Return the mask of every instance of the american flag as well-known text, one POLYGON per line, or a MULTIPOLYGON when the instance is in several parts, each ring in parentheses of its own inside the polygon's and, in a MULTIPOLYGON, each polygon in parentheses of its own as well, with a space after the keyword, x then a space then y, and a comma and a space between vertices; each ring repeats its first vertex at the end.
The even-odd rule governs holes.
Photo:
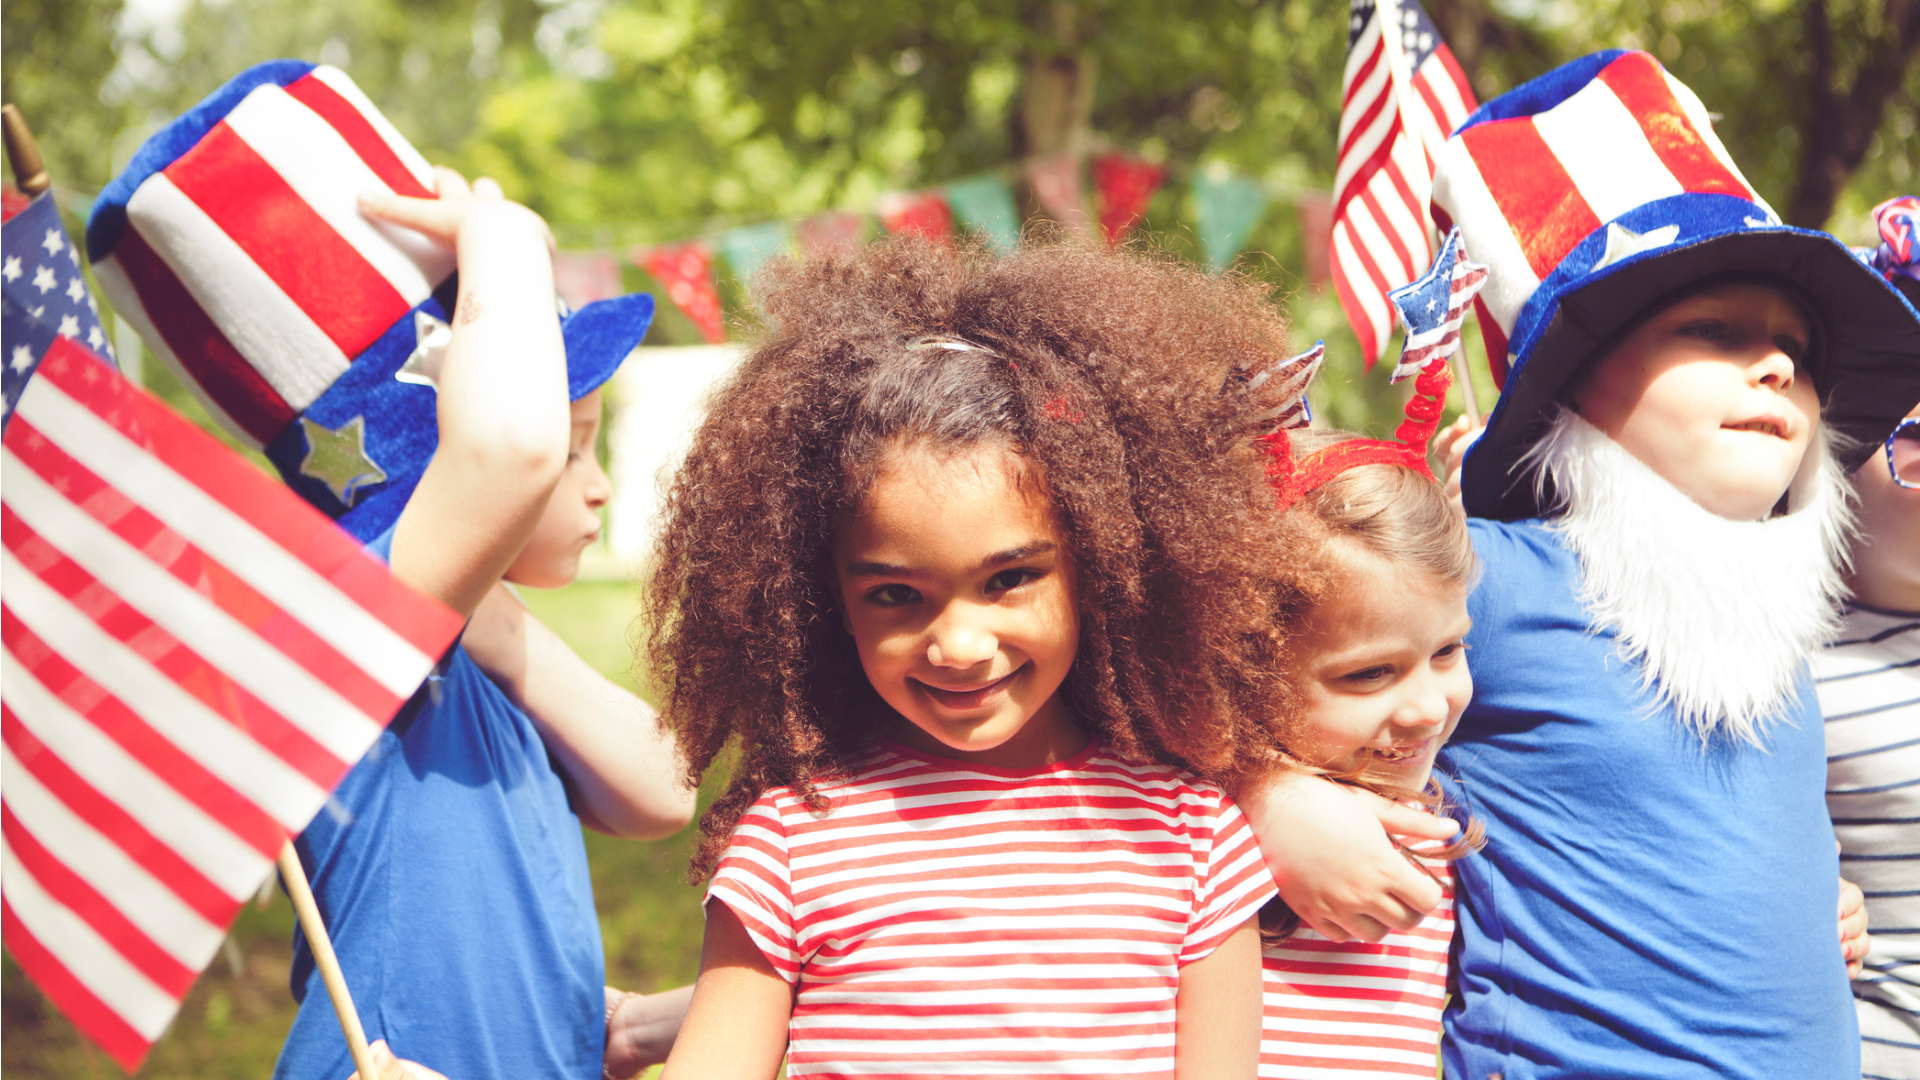
POLYGON ((1419 276, 1434 256, 1428 208, 1435 160, 1451 132, 1477 105, 1461 69, 1417 0, 1354 0, 1351 8, 1348 56, 1344 76, 1330 264, 1337 294, 1369 367, 1383 357, 1392 329, 1393 312, 1387 293, 1419 276))
MULTIPOLYGON (((79 252, 67 236, 51 194, 43 193, 15 213, 8 213, 0 235, 0 293, 10 327, 16 320, 46 326, 54 333, 82 343, 94 354, 111 359, 112 354, 82 274, 79 252)), ((4 388, 4 415, 8 420, 41 354, 23 342, 12 345, 13 333, 10 329, 0 386, 4 388)))
POLYGON ((1389 380, 1396 383, 1425 369, 1435 360, 1450 361, 1459 346, 1461 328, 1467 305, 1487 282, 1488 267, 1469 261, 1457 227, 1450 230, 1432 266, 1421 278, 1389 294, 1407 330, 1400 359, 1389 380))
MULTIPOLYGON (((40 322, 15 302, 20 282, 40 294, 23 255, 20 279, 7 282, 4 337, 10 417, 0 451, 0 800, 0 932, 21 968, 77 1027, 131 1072, 165 1030, 241 906, 265 881, 288 834, 300 831, 425 676, 461 627, 453 612, 403 587, 320 512, 139 389, 81 346, 96 322, 64 335, 89 302, 52 288, 40 322), (55 317, 55 292, 70 305, 55 317)), ((51 262, 77 270, 65 237, 38 234, 51 262)), ((24 213, 4 226, 9 253, 24 213)))

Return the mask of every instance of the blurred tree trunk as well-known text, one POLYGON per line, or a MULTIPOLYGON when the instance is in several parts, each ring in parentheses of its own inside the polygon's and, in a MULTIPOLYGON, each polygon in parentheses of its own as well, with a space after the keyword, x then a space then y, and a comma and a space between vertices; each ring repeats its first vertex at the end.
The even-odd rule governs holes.
MULTIPOLYGON (((1084 47, 1087 31, 1079 6, 1070 0, 1049 0, 1034 7, 1033 39, 1037 42, 1027 57, 1019 108, 1010 115, 1012 148, 1016 160, 1066 153, 1079 160, 1088 152, 1091 140, 1091 122, 1096 65, 1092 51, 1084 47)), ((1030 185, 1020 184, 1021 212, 1027 220, 1047 216, 1030 185)))
POLYGON ((1800 162, 1786 217, 1789 223, 1808 228, 1820 229, 1831 215, 1840 193, 1866 156, 1890 99, 1900 91, 1908 71, 1920 54, 1920 0, 1884 0, 1882 25, 1866 44, 1850 85, 1845 85, 1835 54, 1833 29, 1826 0, 1807 0, 1803 13, 1810 64, 1806 87, 1809 109, 1804 124, 1800 162))

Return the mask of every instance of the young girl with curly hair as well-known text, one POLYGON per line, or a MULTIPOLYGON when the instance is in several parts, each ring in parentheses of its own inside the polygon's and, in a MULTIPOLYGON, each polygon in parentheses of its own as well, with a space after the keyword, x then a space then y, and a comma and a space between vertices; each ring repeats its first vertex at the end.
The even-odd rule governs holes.
POLYGON ((648 600, 653 668, 665 677, 665 711, 697 776, 731 745, 732 782, 705 818, 694 873, 711 876, 701 977, 665 1076, 774 1076, 785 1053, 790 1076, 1111 1073, 1167 1077, 1253 1076, 1260 1016, 1256 911, 1274 892, 1247 822, 1209 778, 1230 780, 1246 747, 1271 746, 1290 696, 1277 667, 1283 644, 1276 600, 1293 569, 1294 526, 1276 514, 1245 397, 1220 392, 1236 366, 1284 359, 1286 327, 1259 288, 1138 255, 1042 245, 1003 260, 899 240, 846 259, 776 267, 764 298, 772 333, 717 396, 674 485, 648 600))

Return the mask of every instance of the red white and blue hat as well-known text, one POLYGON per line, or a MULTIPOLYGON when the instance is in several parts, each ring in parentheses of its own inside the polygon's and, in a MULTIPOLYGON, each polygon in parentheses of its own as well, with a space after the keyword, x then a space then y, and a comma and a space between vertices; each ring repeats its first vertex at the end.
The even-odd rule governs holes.
POLYGON ((1538 514, 1532 479, 1511 474, 1543 429, 1555 399, 1577 370, 1671 298, 1720 276, 1775 278, 1801 301, 1814 323, 1813 366, 1827 421, 1851 439, 1849 470, 1881 440, 1920 395, 1920 315, 1894 289, 1828 234, 1785 226, 1745 180, 1714 133, 1701 101, 1646 53, 1601 52, 1563 66, 1483 105, 1452 135, 1436 164, 1432 211, 1443 232, 1457 224, 1473 258, 1491 269, 1476 303, 1500 398, 1484 434, 1467 454, 1462 475, 1465 504, 1472 515, 1510 520, 1538 514))
MULTIPOLYGON (((362 190, 431 198, 431 168, 345 74, 334 68, 283 59, 251 67, 150 138, 97 200, 86 232, 89 255, 102 288, 118 312, 228 432, 267 455, 290 485, 364 541, 380 534, 396 520, 437 445, 435 374, 457 288, 453 252, 407 229, 368 220, 356 208, 362 190)), ((646 333, 653 311, 652 297, 639 293, 560 312, 572 398, 579 398, 605 382, 646 333)))

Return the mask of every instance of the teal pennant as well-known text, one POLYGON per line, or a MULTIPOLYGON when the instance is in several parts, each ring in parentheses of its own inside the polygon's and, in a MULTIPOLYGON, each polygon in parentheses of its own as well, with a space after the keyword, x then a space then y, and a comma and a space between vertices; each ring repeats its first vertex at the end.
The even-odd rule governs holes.
POLYGON ((324 482, 341 503, 350 507, 360 488, 385 481, 388 475, 365 452, 365 416, 356 416, 337 430, 332 430, 305 417, 299 418, 309 449, 299 468, 300 475, 324 482))

